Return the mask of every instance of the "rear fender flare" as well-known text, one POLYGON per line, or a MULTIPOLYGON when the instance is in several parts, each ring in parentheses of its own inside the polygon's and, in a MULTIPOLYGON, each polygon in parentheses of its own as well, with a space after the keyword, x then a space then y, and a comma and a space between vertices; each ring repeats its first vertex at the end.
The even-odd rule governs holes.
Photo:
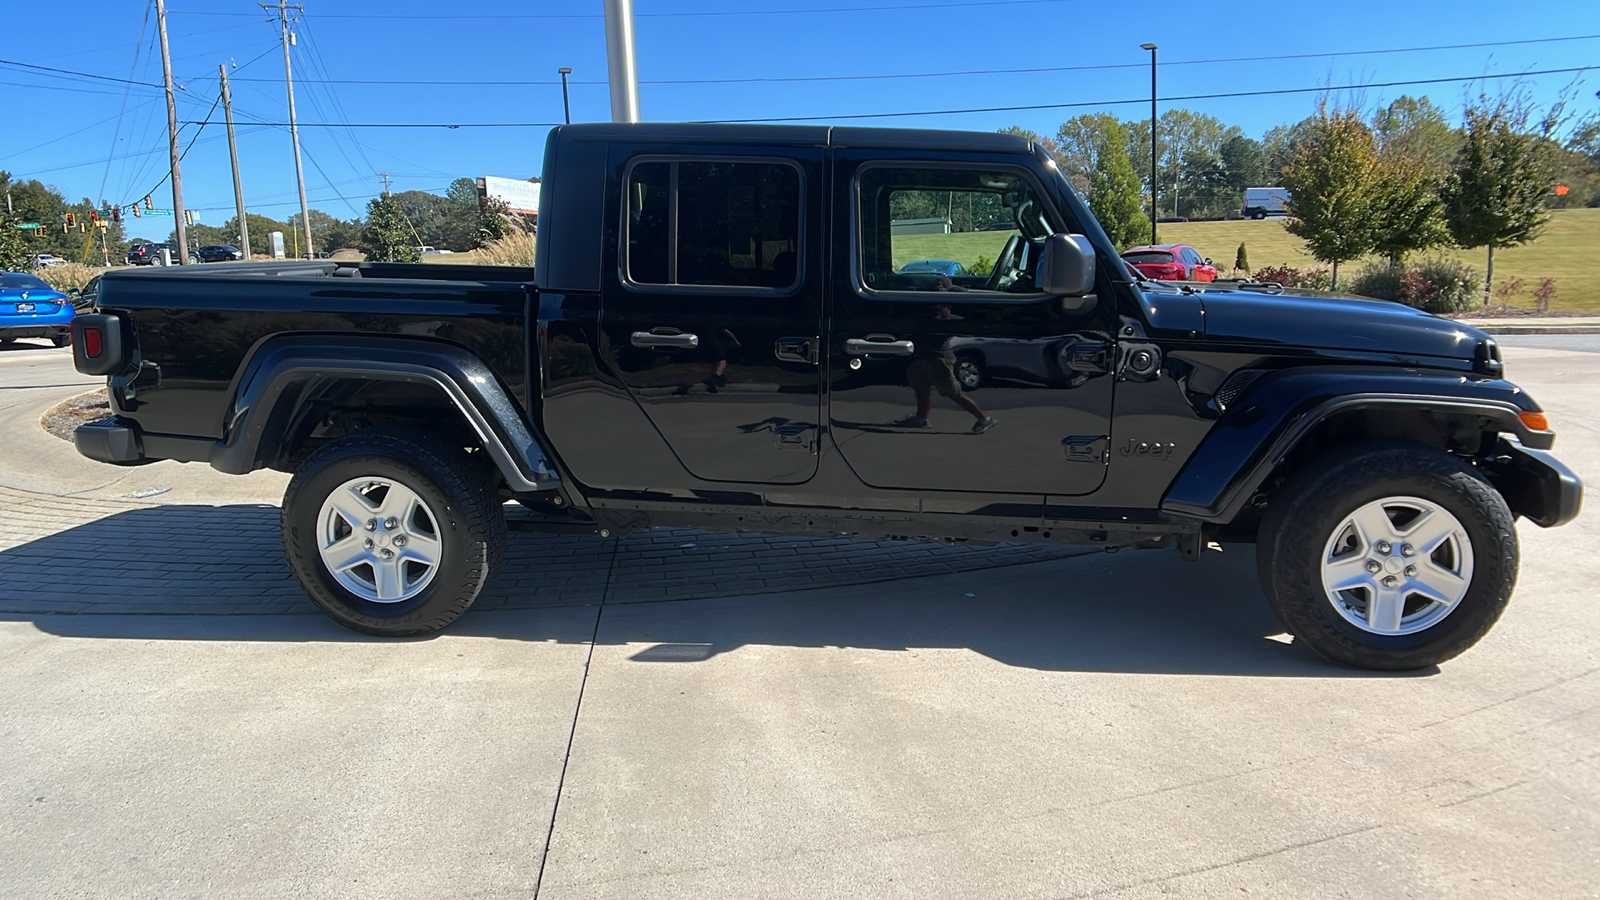
POLYGON ((231 474, 243 474, 265 466, 273 459, 303 403, 307 387, 330 380, 387 381, 425 385, 440 392, 458 412, 515 493, 536 493, 560 489, 560 483, 551 454, 530 428, 505 388, 482 360, 461 347, 434 340, 379 337, 358 339, 336 336, 303 335, 268 339, 254 351, 238 377, 224 433, 210 459, 212 467, 231 474))

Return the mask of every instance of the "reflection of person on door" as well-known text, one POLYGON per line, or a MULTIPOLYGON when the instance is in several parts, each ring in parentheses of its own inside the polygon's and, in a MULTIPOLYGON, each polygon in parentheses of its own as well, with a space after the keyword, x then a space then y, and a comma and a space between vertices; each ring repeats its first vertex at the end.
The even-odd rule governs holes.
MULTIPOLYGON (((913 415, 898 420, 895 424, 904 427, 929 428, 933 392, 937 392, 974 416, 972 433, 981 434, 997 424, 974 400, 963 392, 954 372, 955 358, 943 334, 910 335, 914 346, 911 361, 906 374, 908 384, 913 390, 917 408, 913 415)), ((932 307, 932 318, 939 320, 948 320, 958 318, 947 304, 932 307)))

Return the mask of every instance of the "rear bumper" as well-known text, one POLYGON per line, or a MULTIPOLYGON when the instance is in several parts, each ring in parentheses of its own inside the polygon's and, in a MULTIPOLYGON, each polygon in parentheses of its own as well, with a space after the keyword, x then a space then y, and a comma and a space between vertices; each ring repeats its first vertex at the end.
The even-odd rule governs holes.
POLYGON ((70 317, 64 322, 57 324, 0 325, 0 338, 52 338, 65 336, 70 334, 70 317))
POLYGON ((1555 527, 1574 520, 1581 510, 1583 487, 1580 479, 1547 451, 1527 447, 1514 440, 1502 438, 1490 471, 1491 477, 1513 511, 1543 527, 1555 527))
POLYGON ((95 461, 124 466, 139 465, 167 459, 183 462, 201 462, 209 460, 216 443, 213 439, 151 434, 145 433, 132 421, 113 416, 79 426, 73 433, 73 444, 80 454, 95 461))

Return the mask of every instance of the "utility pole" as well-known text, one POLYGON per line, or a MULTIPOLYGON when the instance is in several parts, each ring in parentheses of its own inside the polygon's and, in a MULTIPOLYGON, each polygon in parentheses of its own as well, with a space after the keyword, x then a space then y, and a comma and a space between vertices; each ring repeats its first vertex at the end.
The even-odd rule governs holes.
POLYGON ((614 123, 637 123, 641 121, 640 115, 633 21, 632 0, 605 0, 604 5, 612 117, 614 123))
POLYGON ((231 111, 231 94, 226 65, 222 63, 219 67, 221 83, 221 99, 224 107, 236 205, 237 220, 242 251, 246 260, 251 257, 246 213, 242 191, 234 127, 231 111))
POLYGON ((390 192, 390 183, 391 177, 390 173, 380 171, 379 176, 383 182, 383 195, 388 196, 390 192))
POLYGON ((166 25, 164 0, 156 0, 158 25, 169 132, 169 150, 173 199, 173 211, 177 244, 178 265, 186 265, 188 261, 188 247, 183 205, 179 147, 173 83, 166 25))
POLYGON ((313 252, 300 149, 296 120, 292 80, 292 72, 289 50, 293 37, 289 29, 289 9, 303 13, 303 7, 297 4, 291 5, 284 0, 280 0, 276 6, 259 3, 262 8, 270 12, 276 10, 280 20, 285 69, 290 130, 293 147, 300 205, 302 214, 302 228, 307 256, 313 252))

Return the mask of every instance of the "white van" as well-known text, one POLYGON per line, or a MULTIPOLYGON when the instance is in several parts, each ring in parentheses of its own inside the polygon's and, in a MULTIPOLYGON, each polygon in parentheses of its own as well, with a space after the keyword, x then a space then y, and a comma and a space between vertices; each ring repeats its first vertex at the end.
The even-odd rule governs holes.
POLYGON ((1287 216, 1291 194, 1287 189, 1280 187, 1253 187, 1245 189, 1242 211, 1243 216, 1252 219, 1263 219, 1270 215, 1287 216))

